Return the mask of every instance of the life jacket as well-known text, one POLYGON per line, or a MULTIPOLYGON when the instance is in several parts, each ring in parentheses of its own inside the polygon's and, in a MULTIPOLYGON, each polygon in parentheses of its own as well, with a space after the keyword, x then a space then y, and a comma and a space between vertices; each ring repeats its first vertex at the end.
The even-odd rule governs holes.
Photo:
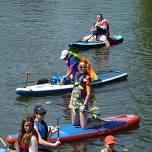
MULTIPOLYGON (((93 35, 100 35, 104 34, 108 36, 110 36, 109 29, 109 22, 105 19, 104 19, 98 23, 101 27, 102 26, 106 25, 107 29, 98 28, 97 26, 97 31, 93 33, 95 34, 93 35)), ((96 24, 96 23, 95 22, 95 24, 96 24)))
POLYGON ((34 135, 37 139, 38 141, 38 135, 36 131, 34 129, 32 133, 26 133, 23 135, 19 144, 19 151, 22 152, 29 152, 29 148, 31 137, 34 135))
MULTIPOLYGON (((48 135, 48 127, 46 123, 44 123, 46 122, 42 120, 41 122, 35 121, 34 120, 34 125, 36 125, 40 134, 42 138, 43 139, 47 141, 48 135)), ((46 148, 46 146, 39 144, 38 147, 40 149, 46 148)))
POLYGON ((85 101, 85 97, 86 95, 84 93, 84 91, 86 91, 85 89, 87 88, 83 87, 87 84, 84 84, 88 81, 87 79, 89 76, 87 72, 86 73, 81 75, 79 72, 76 74, 75 81, 74 88, 73 88, 71 101, 70 106, 71 104, 70 108, 74 111, 73 112, 77 109, 79 109, 80 106, 83 105, 84 99, 85 101))
POLYGON ((47 140, 48 136, 48 128, 45 122, 42 120, 41 122, 35 121, 34 122, 34 123, 37 127, 40 134, 42 138, 42 139, 47 140))

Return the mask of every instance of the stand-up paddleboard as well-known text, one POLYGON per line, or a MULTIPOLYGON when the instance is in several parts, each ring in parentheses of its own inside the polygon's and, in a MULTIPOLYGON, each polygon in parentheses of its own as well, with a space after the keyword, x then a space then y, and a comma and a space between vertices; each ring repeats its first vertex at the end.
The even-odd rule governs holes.
MULTIPOLYGON (((97 126, 93 128, 87 129, 80 128, 80 126, 74 126, 71 124, 64 124, 60 125, 60 127, 59 136, 58 133, 52 135, 47 139, 51 142, 57 141, 58 135, 61 142, 61 143, 74 141, 83 139, 95 137, 99 136, 103 136, 107 134, 110 134, 125 130, 129 129, 138 125, 139 125, 140 119, 141 118, 137 115, 122 115, 118 116, 115 116, 111 117, 101 118, 101 120, 98 120, 98 124, 97 126), (99 124, 99 121, 101 121, 101 124, 99 124)), ((19 134, 10 134, 12 135, 8 135, 6 139, 8 143, 12 144, 16 142, 18 135, 19 134)))
POLYGON ((9 152, 9 149, 6 144, 4 140, 2 140, 4 139, 0 137, 0 152, 9 152))
MULTIPOLYGON (((87 41, 83 41, 79 40, 80 41, 73 42, 69 44, 69 47, 74 48, 93 48, 106 46, 104 45, 106 44, 102 41, 90 41, 92 42, 87 41)), ((110 36, 109 39, 111 45, 116 45, 123 42, 123 37, 120 35, 112 35, 114 36, 110 36)))
MULTIPOLYGON (((18 88, 16 90, 16 94, 21 95, 47 95, 51 94, 49 95, 56 93, 66 93, 71 91, 73 87, 73 84, 64 85, 56 84, 55 84, 50 81, 49 83, 42 84, 29 86, 18 88)), ((107 84, 107 83, 121 80, 125 80, 129 74, 118 71, 111 71, 109 72, 102 72, 99 74, 98 75, 98 80, 93 81, 92 87, 93 85, 93 87, 99 85, 107 84)))
POLYGON ((0 148, 0 152, 10 152, 6 149, 4 149, 0 148))

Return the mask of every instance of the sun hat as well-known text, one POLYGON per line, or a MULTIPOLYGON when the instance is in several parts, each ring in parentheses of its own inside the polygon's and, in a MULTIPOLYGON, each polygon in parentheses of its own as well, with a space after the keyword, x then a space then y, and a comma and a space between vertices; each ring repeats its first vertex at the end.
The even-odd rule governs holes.
POLYGON ((116 142, 116 138, 114 136, 110 135, 106 136, 104 140, 106 144, 107 142, 108 146, 110 144, 115 144, 116 142))
POLYGON ((69 51, 67 50, 62 50, 60 58, 61 59, 67 58, 66 57, 69 53, 69 51))
POLYGON ((34 109, 34 113, 37 114, 46 113, 47 111, 47 109, 46 111, 42 105, 36 105, 34 109))

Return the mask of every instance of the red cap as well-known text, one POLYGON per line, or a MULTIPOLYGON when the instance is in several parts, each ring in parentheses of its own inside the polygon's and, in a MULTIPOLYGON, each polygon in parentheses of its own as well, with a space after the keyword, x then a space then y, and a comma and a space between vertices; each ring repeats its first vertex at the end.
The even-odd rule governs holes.
POLYGON ((107 136, 106 136, 104 140, 106 142, 104 143, 111 144, 115 144, 116 142, 116 138, 114 136, 110 135, 109 135, 107 136))

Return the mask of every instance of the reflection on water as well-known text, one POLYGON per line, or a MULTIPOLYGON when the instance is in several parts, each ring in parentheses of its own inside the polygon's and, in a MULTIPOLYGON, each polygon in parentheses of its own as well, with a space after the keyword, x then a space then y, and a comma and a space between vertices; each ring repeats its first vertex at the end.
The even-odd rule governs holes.
POLYGON ((95 67, 99 73, 100 70, 101 71, 106 71, 107 68, 108 70, 108 66, 109 62, 108 64, 109 54, 109 49, 101 48, 97 48, 99 49, 94 49, 92 54, 94 59, 98 64, 97 63, 97 67, 95 67))

